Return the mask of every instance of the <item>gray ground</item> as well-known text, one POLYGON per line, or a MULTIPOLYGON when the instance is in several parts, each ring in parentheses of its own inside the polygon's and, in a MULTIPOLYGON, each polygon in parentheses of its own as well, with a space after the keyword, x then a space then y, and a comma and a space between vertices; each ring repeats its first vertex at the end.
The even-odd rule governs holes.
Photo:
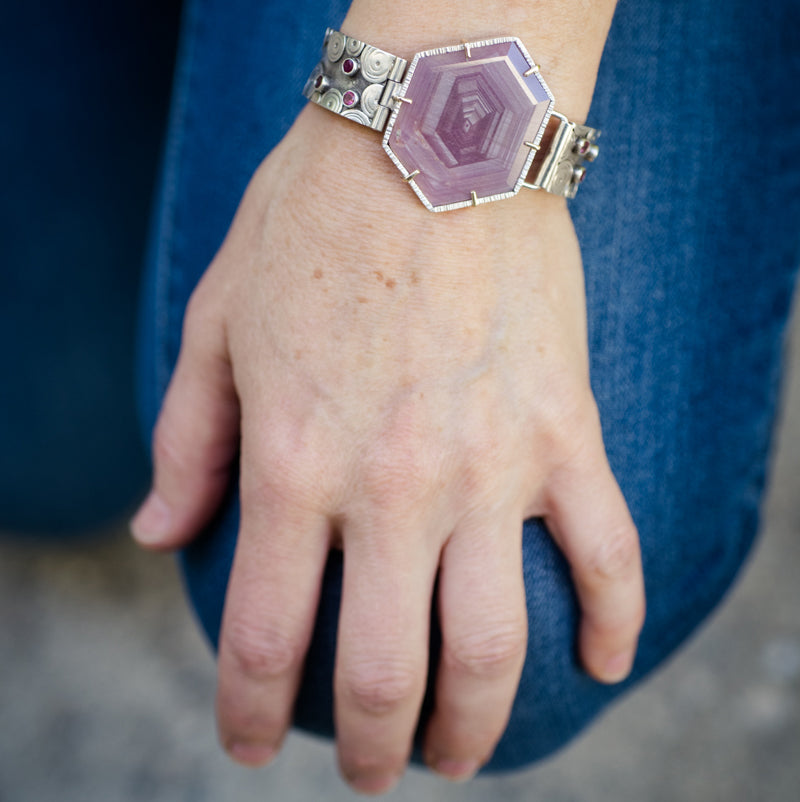
MULTIPOLYGON (((0 802, 226 801, 274 800, 278 802, 355 799, 338 778, 330 746, 295 734, 274 766, 254 773, 231 765, 216 747, 212 715, 214 664, 186 608, 172 560, 139 553, 123 536, 90 547, 37 549, 0 543, 0 802)), ((795 326, 792 375, 760 550, 728 604, 678 657, 642 690, 614 709, 575 745, 540 768, 503 779, 478 780, 466 786, 452 786, 421 771, 411 770, 393 797, 398 800, 522 800, 600 802, 713 802, 800 801, 800 548, 800 325, 795 326)))

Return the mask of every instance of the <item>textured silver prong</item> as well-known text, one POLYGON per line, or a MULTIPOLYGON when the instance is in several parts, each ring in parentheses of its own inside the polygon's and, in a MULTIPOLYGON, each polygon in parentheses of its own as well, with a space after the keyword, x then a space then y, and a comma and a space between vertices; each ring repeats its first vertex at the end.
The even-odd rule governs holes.
POLYGON ((407 182, 409 182, 415 178, 416 176, 420 174, 420 170, 419 169, 415 169, 415 170, 407 175, 403 180, 407 182))
POLYGON ((469 43, 467 42, 463 42, 465 50, 466 58, 468 61, 471 57, 471 48, 469 43))
POLYGON ((538 72, 539 72, 539 65, 535 64, 532 66, 525 72, 523 74, 524 77, 529 77, 534 74, 538 72))
POLYGON ((478 202, 478 199, 476 191, 472 190, 470 194, 471 194, 471 198, 472 204, 473 206, 477 206, 478 202))

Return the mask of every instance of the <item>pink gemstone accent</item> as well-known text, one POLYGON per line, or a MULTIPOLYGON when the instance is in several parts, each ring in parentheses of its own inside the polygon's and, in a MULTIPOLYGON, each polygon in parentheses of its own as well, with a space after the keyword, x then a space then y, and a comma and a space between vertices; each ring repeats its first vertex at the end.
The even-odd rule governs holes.
POLYGON ((349 75, 356 71, 356 65, 353 59, 347 58, 342 64, 342 69, 345 74, 349 75))
POLYGON ((319 89, 322 87, 324 80, 324 76, 322 75, 318 75, 314 83, 314 84, 315 89, 319 89))
POLYGON ((472 47, 469 59, 465 59, 463 48, 448 52, 417 55, 405 94, 414 102, 400 107, 384 146, 403 165, 404 174, 420 170, 414 181, 418 190, 434 208, 455 203, 470 203, 473 190, 479 198, 514 193, 531 157, 531 149, 523 145, 525 141, 535 141, 552 101, 539 75, 523 76, 530 66, 515 40, 472 47))
POLYGON ((344 93, 342 97, 342 101, 343 105, 347 107, 351 107, 355 105, 358 99, 357 95, 353 90, 349 90, 344 93))
POLYGON ((581 140, 579 151, 579 155, 583 156, 589 151, 591 144, 587 139, 581 140))

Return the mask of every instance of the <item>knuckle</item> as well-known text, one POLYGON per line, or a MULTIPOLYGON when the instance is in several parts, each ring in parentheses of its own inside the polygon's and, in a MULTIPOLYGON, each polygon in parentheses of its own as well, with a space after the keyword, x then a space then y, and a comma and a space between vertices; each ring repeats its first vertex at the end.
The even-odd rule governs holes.
POLYGON ((426 499, 440 480, 434 462, 409 442, 401 445, 384 443, 374 450, 365 462, 361 479, 361 487, 367 499, 378 508, 392 509, 401 508, 426 499))
POLYGON ((485 633, 475 634, 454 639, 452 643, 445 643, 443 658, 446 668, 459 674, 489 679, 505 675, 519 666, 524 658, 527 644, 527 628, 521 624, 509 624, 501 627, 495 627, 485 633))
POLYGON ((461 445, 460 480, 466 498, 482 498, 493 493, 497 486, 499 477, 505 475, 504 467, 512 461, 506 444, 517 442, 513 436, 504 437, 505 433, 500 431, 499 427, 491 430, 475 428, 465 435, 461 445))
POLYGON ((594 399, 588 388, 580 387, 563 381, 550 395, 540 411, 541 424, 540 431, 542 453, 551 455, 551 462, 555 467, 572 463, 576 456, 586 451, 586 446, 592 439, 587 437, 587 432, 599 431, 599 417, 594 399))
POLYGON ((235 622, 226 632, 225 645, 239 671, 246 676, 257 681, 265 681, 283 676, 298 668, 302 663, 304 651, 297 639, 277 629, 270 630, 243 622, 235 622))
POLYGON ((458 477, 458 486, 466 505, 463 511, 479 511, 485 514, 499 514, 502 507, 518 488, 520 483, 516 481, 517 476, 516 467, 510 459, 506 462, 491 464, 472 460, 463 464, 458 477))
POLYGON ((640 569, 640 549, 635 530, 629 527, 623 527, 602 538, 588 554, 584 568, 589 577, 604 582, 611 582, 627 578, 640 569))
POLYGON ((347 698, 364 711, 375 716, 390 712, 413 698, 420 684, 420 676, 410 666, 399 661, 379 663, 363 664, 354 666, 345 672, 342 681, 342 687, 347 698))
POLYGON ((304 437, 302 426, 281 423, 271 426, 268 431, 258 433, 254 440, 259 456, 248 461, 248 471, 242 475, 241 488, 243 505, 258 500, 268 499, 291 506, 306 506, 326 497, 331 471, 327 470, 321 450, 314 445, 314 438, 308 431, 304 437))

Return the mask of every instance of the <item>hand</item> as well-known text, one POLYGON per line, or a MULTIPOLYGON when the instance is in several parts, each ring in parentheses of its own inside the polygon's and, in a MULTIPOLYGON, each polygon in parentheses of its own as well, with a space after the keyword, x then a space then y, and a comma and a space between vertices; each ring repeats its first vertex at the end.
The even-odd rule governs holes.
POLYGON ((335 675, 337 741, 342 772, 357 789, 376 793, 391 786, 406 765, 425 687, 430 608, 436 572, 443 645, 432 716, 424 740, 429 765, 451 777, 469 776, 488 758, 505 727, 524 661, 527 627, 521 556, 522 521, 541 515, 571 566, 581 606, 580 653, 588 672, 602 681, 617 681, 628 674, 645 612, 637 533, 608 465, 589 383, 581 260, 565 201, 528 191, 510 201, 435 215, 421 206, 376 144, 346 121, 310 106, 250 182, 227 239, 190 300, 180 358, 156 428, 154 490, 133 524, 141 543, 161 549, 188 544, 219 503, 240 446, 241 526, 225 607, 219 650, 218 722, 222 742, 237 760, 254 765, 271 759, 291 722, 292 708, 315 617, 323 568, 331 545, 344 549, 345 568, 335 675))

